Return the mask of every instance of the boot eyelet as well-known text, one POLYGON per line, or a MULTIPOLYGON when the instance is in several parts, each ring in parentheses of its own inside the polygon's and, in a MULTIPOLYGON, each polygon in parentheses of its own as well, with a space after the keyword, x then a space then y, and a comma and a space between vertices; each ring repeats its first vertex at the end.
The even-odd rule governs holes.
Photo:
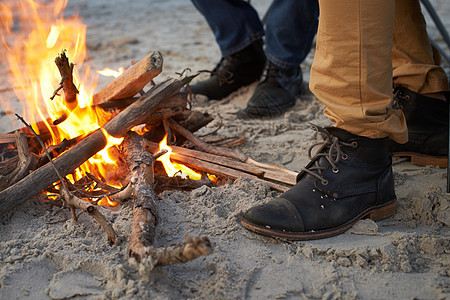
POLYGON ((321 181, 322 185, 327 185, 328 184, 328 180, 323 180, 321 181))
POLYGON ((342 160, 347 160, 348 159, 348 155, 347 154, 343 154, 341 157, 342 160))
POLYGON ((339 172, 339 169, 337 168, 332 168, 332 172, 336 174, 337 173, 339 172))
POLYGON ((352 147, 356 148, 358 146, 358 142, 355 141, 351 143, 352 147))

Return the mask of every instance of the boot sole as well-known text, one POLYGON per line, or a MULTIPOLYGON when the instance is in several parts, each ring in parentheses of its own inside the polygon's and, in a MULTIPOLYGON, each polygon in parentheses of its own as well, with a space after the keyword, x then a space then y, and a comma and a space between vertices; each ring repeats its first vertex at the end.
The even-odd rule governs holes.
POLYGON ((395 152, 397 153, 393 153, 393 157, 409 157, 411 161, 412 164, 420 166, 430 166, 443 168, 447 168, 448 159, 447 157, 439 156, 432 156, 421 154, 409 152, 395 152))
POLYGON ((345 232, 349 229, 361 219, 369 218, 375 221, 389 217, 395 214, 397 207, 397 202, 395 199, 394 201, 384 205, 370 208, 364 211, 349 221, 339 226, 330 229, 305 232, 291 232, 273 229, 254 224, 243 219, 241 219, 241 225, 249 230, 263 235, 291 240, 311 240, 325 238, 335 236, 345 232))

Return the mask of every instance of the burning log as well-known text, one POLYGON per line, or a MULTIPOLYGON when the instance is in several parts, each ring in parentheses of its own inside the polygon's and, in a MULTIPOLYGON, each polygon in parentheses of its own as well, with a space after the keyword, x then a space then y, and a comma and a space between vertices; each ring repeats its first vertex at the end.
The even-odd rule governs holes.
MULTIPOLYGON (((64 93, 64 99, 67 107, 70 112, 77 107, 77 95, 79 92, 73 82, 73 72, 74 64, 69 62, 68 58, 65 53, 65 51, 62 51, 61 54, 56 57, 55 62, 58 68, 62 78, 59 86, 54 92, 51 98, 52 100, 56 96, 58 91, 62 88, 64 93)), ((53 121, 53 125, 57 125, 67 119, 68 115, 64 112, 57 120, 53 121)))
MULTIPOLYGON (((33 153, 38 153, 42 150, 40 146, 36 139, 28 128, 24 127, 17 130, 23 132, 24 132, 28 142, 29 151, 33 153)), ((40 121, 34 124, 36 128, 40 131, 39 137, 46 143, 51 142, 52 135, 44 121, 40 121)), ((10 132, 12 133, 0 134, 0 152, 6 144, 10 144, 15 143, 16 139, 15 138, 15 132, 10 132)), ((50 126, 52 130, 56 131, 57 127, 52 124, 52 120, 48 119, 47 122, 50 126)))
MULTIPOLYGON (((103 127, 107 134, 117 137, 123 137, 132 127, 146 122, 161 102, 171 96, 175 95, 182 87, 193 79, 197 75, 176 79, 170 78, 157 85, 149 91, 137 101, 126 108, 107 123, 103 127)), ((46 164, 30 174, 15 184, 0 192, 0 216, 13 209, 17 205, 29 199, 59 179, 51 165, 46 164)), ((92 156, 105 147, 107 143, 107 139, 102 130, 98 129, 73 147, 55 159, 54 163, 59 172, 64 176, 72 172, 78 167, 92 156)))
MULTIPOLYGON (((297 173, 275 165, 258 162, 248 157, 240 151, 232 150, 228 148, 213 146, 206 143, 201 140, 193 134, 181 126, 173 120, 169 118, 169 123, 170 127, 190 141, 196 146, 202 150, 209 153, 232 158, 239 160, 239 161, 254 165, 263 169, 267 172, 273 171, 279 173, 274 175, 275 177, 281 175, 290 178, 296 177, 297 173)), ((290 182, 293 181, 290 179, 286 179, 290 182)), ((293 184, 295 184, 295 180, 293 184)))
MULTIPOLYGON (((223 156, 203 152, 175 146, 171 146, 173 151, 171 155, 171 159, 184 164, 197 170, 224 177, 234 179, 241 177, 250 179, 267 184, 271 188, 278 191, 283 192, 295 185, 297 173, 284 169, 278 172, 274 170, 256 166, 253 164, 240 162, 223 156)), ((146 142, 146 149, 151 152, 155 151, 159 148, 158 144, 151 142, 146 142)))
POLYGON ((169 144, 173 144, 182 145, 186 140, 181 134, 172 134, 167 121, 168 118, 172 118, 177 121, 181 121, 188 128, 195 131, 213 120, 213 118, 206 113, 194 110, 190 110, 176 111, 173 109, 162 110, 158 111, 152 116, 152 120, 146 123, 146 128, 148 131, 143 136, 147 139, 156 142, 161 141, 166 134, 174 139, 169 139, 169 144))
POLYGON ((6 134, 1 134, 0 137, 0 144, 5 144, 14 143, 16 141, 15 134, 16 133, 8 133, 6 134))
MULTIPOLYGON (((75 145, 80 141, 81 141, 83 137, 75 137, 77 138, 66 140, 68 139, 65 139, 58 144, 56 145, 52 145, 48 148, 51 158, 54 158, 58 156, 63 152, 75 145)), ((44 165, 49 162, 47 157, 45 153, 41 153, 38 158, 38 167, 44 165)))
POLYGON ((240 177, 252 179, 252 180, 266 184, 271 188, 275 190, 280 192, 284 192, 288 190, 292 186, 288 186, 284 185, 255 176, 243 171, 234 169, 229 167, 222 166, 214 163, 207 162, 197 158, 185 156, 175 153, 171 157, 175 161, 179 162, 196 169, 220 176, 226 177, 232 179, 236 179, 240 177))
POLYGON ((162 72, 163 58, 160 52, 155 51, 150 53, 144 58, 130 67, 94 95, 93 102, 94 104, 98 104, 110 100, 132 97, 142 90, 146 84, 150 82, 155 77, 162 72))
POLYGON ((69 62, 68 58, 66 55, 64 50, 55 58, 55 63, 57 66, 62 78, 58 88, 56 89, 54 93, 50 98, 53 100, 59 90, 62 88, 64 93, 64 99, 67 105, 67 107, 71 112, 77 105, 77 95, 79 92, 73 82, 73 72, 74 64, 69 62))
POLYGON ((153 245, 155 236, 155 229, 158 221, 157 204, 158 196, 155 191, 153 185, 154 178, 153 167, 157 155, 153 156, 144 149, 145 140, 139 135, 133 132, 129 132, 122 143, 120 149, 126 159, 131 175, 135 182, 133 194, 134 198, 133 217, 133 224, 130 239, 130 256, 134 257, 140 264, 144 266, 145 271, 149 271, 159 265, 167 265, 177 263, 183 263, 196 258, 202 255, 209 255, 212 251, 211 243, 207 237, 197 237, 193 239, 187 237, 186 242, 166 247, 158 247, 153 245))

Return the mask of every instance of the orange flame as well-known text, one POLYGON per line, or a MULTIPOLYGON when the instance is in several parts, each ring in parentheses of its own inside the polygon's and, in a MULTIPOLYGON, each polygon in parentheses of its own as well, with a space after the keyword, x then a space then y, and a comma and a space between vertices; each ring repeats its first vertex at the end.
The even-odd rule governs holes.
MULTIPOLYGON (((35 131, 40 132, 35 124, 39 121, 44 122, 53 139, 51 143, 56 144, 63 140, 85 135, 99 128, 99 124, 104 124, 107 114, 100 109, 96 110, 92 108, 92 100, 98 77, 92 66, 85 62, 87 52, 85 44, 86 40, 86 26, 77 15, 66 18, 62 16, 68 0, 56 0, 48 1, 44 4, 31 0, 7 0, 0 4, 0 36, 4 46, 0 51, 7 59, 9 66, 8 78, 22 106, 22 116, 33 125, 35 131), (67 106, 63 96, 56 97, 50 101, 50 97, 61 82, 61 76, 54 61, 57 56, 64 48, 70 62, 74 63, 73 76, 73 82, 80 92, 77 96, 77 107, 71 111, 67 106), (48 119, 55 120, 64 114, 68 115, 67 119, 56 127, 49 124, 48 119)), ((73 180, 79 180, 85 172, 90 172, 102 177, 109 164, 116 164, 107 154, 108 148, 121 142, 121 139, 115 139, 104 132, 108 140, 108 146, 90 159, 76 170, 73 180)), ((1 106, 9 105, 2 100, 1 106)))
POLYGON ((160 143, 159 146, 159 150, 165 149, 169 151, 156 160, 162 162, 168 176, 172 177, 176 175, 180 176, 184 179, 189 178, 195 180, 201 180, 201 174, 196 172, 188 167, 182 164, 174 163, 170 160, 170 156, 172 152, 172 148, 167 145, 167 134, 160 143))
POLYGON ((102 70, 96 72, 100 74, 100 75, 107 76, 112 76, 116 78, 117 77, 122 74, 125 70, 125 68, 121 67, 116 71, 109 68, 105 68, 102 70))

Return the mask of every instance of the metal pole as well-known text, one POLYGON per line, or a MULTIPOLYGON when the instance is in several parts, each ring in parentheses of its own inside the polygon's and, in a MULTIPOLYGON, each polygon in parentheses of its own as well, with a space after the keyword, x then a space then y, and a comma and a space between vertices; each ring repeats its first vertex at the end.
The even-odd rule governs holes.
POLYGON ((421 0, 422 4, 425 6, 436 25, 448 47, 449 49, 450 47, 450 37, 445 27, 440 19, 431 3, 427 0, 421 0))
MULTIPOLYGON (((434 22, 437 28, 440 32, 449 49, 450 49, 450 37, 446 29, 429 0, 420 0, 422 4, 426 7, 427 10, 434 22)), ((449 124, 448 132, 449 136, 448 152, 447 175, 447 193, 450 193, 450 126, 449 124)), ((449 58, 447 54, 440 47, 436 47, 437 43, 431 39, 432 44, 435 46, 445 59, 449 62, 449 58)), ((450 97, 447 95, 447 101, 449 113, 449 119, 450 117, 450 97)))
MULTIPOLYGON (((447 193, 450 193, 450 123, 449 125, 449 130, 448 128, 449 136, 448 154, 447 172, 447 193)), ((448 93, 447 97, 447 101, 449 113, 449 119, 450 117, 450 93, 448 93)))
POLYGON ((450 63, 450 56, 439 46, 435 40, 430 37, 429 38, 429 39, 431 43, 440 53, 441 57, 442 57, 446 60, 449 65, 450 63))

